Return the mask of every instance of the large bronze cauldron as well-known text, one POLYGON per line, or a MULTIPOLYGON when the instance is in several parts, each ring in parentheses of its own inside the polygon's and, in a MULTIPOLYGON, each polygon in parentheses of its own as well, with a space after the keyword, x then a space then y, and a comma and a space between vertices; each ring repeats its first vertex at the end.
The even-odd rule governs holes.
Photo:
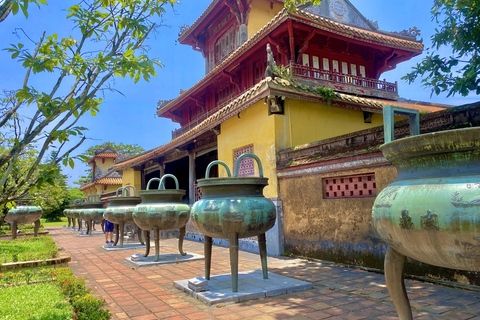
POLYGON ((29 205, 27 204, 34 199, 24 198, 16 201, 18 207, 10 209, 5 217, 4 221, 11 223, 12 239, 16 239, 17 235, 17 225, 27 225, 33 223, 35 224, 34 231, 34 236, 37 237, 40 224, 40 219, 43 213, 41 207, 29 205))
POLYGON ((384 144, 381 149, 385 157, 396 167, 398 174, 396 181, 380 192, 375 201, 372 213, 373 223, 380 235, 389 245, 385 259, 385 272, 387 287, 397 309, 400 319, 413 319, 403 280, 403 264, 406 256, 428 264, 449 268, 480 272, 480 128, 468 128, 413 136, 384 144))
POLYGON ((74 201, 70 201, 69 205, 66 206, 66 208, 63 213, 64 213, 64 216, 67 217, 68 221, 68 225, 67 228, 73 227, 71 228, 74 229, 75 227, 75 220, 73 219, 72 210, 74 206, 74 201))
POLYGON ((77 231, 82 231, 82 220, 80 216, 80 214, 83 208, 83 205, 86 203, 87 199, 85 198, 83 199, 76 199, 74 202, 74 204, 70 212, 72 216, 74 222, 73 223, 73 228, 75 231, 75 220, 77 220, 78 227, 77 231))
MULTIPOLYGON (((120 239, 120 248, 123 248, 124 233, 125 225, 131 224, 135 224, 133 217, 133 212, 136 205, 141 203, 142 199, 136 195, 136 190, 133 186, 130 185, 117 189, 116 196, 108 199, 109 205, 105 210, 104 217, 110 222, 115 224, 116 233, 115 246, 118 244, 118 240, 120 239), (130 196, 130 190, 132 190, 132 196, 130 196), (121 198, 119 195, 120 191, 121 198)), ((143 243, 140 229, 138 234, 139 240, 143 245, 143 243)))
POLYGON ((95 221, 101 221, 103 230, 103 223, 104 225, 103 216, 105 210, 104 206, 105 202, 101 201, 99 195, 91 195, 87 197, 87 202, 84 203, 83 208, 79 213, 81 219, 85 222, 87 230, 85 234, 91 235, 92 229, 93 229, 93 225, 95 221))
POLYGON ((140 229, 146 230, 146 252, 144 256, 147 257, 150 249, 150 230, 154 230, 155 252, 155 261, 159 261, 159 230, 180 229, 179 243, 178 243, 180 255, 185 256, 186 254, 183 250, 183 242, 185 234, 185 226, 189 218, 190 208, 188 204, 182 203, 182 197, 186 194, 185 190, 179 190, 179 186, 177 178, 170 174, 166 174, 161 179, 153 178, 148 182, 146 190, 139 191, 139 194, 142 199, 142 203, 135 207, 133 214, 133 219, 140 229), (176 185, 176 190, 165 190, 164 181, 167 178, 173 178, 176 185), (149 188, 152 181, 159 181, 159 185, 158 190, 150 190, 149 188))
POLYGON ((263 178, 263 169, 259 158, 253 154, 243 154, 237 160, 234 170, 234 177, 232 177, 229 168, 224 162, 216 161, 209 164, 206 171, 206 178, 198 180, 198 185, 203 193, 203 197, 193 205, 191 213, 192 222, 196 229, 205 235, 204 249, 205 253, 205 279, 210 280, 212 238, 229 239, 230 260, 232 277, 232 292, 238 292, 238 239, 257 235, 264 279, 268 278, 265 232, 274 226, 276 218, 276 209, 274 203, 263 196, 263 188, 268 185, 268 178, 263 178), (238 177, 238 171, 241 160, 246 157, 253 157, 258 164, 260 177, 238 177), (229 177, 221 178, 209 178, 210 167, 217 164, 223 165, 226 169, 229 177))

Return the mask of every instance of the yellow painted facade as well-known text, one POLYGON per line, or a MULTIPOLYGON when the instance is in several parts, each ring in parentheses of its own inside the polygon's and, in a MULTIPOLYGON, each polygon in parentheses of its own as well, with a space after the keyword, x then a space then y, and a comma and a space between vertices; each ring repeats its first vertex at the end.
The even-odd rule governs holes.
POLYGON ((134 186, 137 191, 137 192, 141 190, 141 171, 136 171, 132 168, 128 168, 128 169, 123 170, 122 177, 122 186, 130 185, 134 186))
POLYGON ((248 38, 250 38, 270 21, 276 15, 283 9, 283 4, 278 2, 273 2, 273 10, 271 7, 271 3, 267 1, 257 0, 253 0, 251 5, 252 7, 249 15, 247 29, 248 34, 248 38))
MULTIPOLYGON (((265 177, 269 178, 269 185, 264 190, 265 197, 274 198, 279 197, 278 182, 276 172, 276 156, 278 152, 284 149, 330 138, 382 125, 384 117, 380 114, 374 114, 371 123, 364 123, 363 112, 356 110, 337 107, 325 104, 287 98, 285 102, 285 115, 268 115, 268 106, 262 101, 258 102, 235 116, 221 123, 221 134, 217 137, 218 149, 218 159, 226 163, 233 172, 234 164, 234 150, 253 144, 253 151, 260 159, 262 163, 265 177)), ((219 175, 226 176, 226 171, 220 166, 219 175)), ((255 166, 255 176, 259 173, 255 166)))
MULTIPOLYGON (((224 162, 229 166, 233 173, 233 150, 252 144, 253 144, 253 151, 261 160, 265 177, 269 178, 269 184, 264 190, 264 195, 269 198, 274 198, 278 197, 278 193, 276 173, 275 127, 274 117, 268 115, 268 107, 262 100, 247 109, 239 113, 240 114, 225 121, 221 124, 221 134, 217 137, 218 149, 218 159, 224 162)), ((226 176, 226 171, 220 168, 220 176, 226 176)), ((255 165, 255 173, 258 177, 258 167, 255 165)))
MULTIPOLYGON (((109 169, 113 167, 114 163, 114 159, 112 158, 95 158, 94 160, 96 164, 96 167, 97 173, 99 169, 103 175, 105 173, 109 170, 107 169, 109 169)), ((93 171, 93 167, 92 165, 92 169, 93 171)))
POLYGON ((364 117, 362 111, 343 108, 321 103, 286 98, 285 103, 285 115, 275 115, 276 120, 275 124, 277 135, 276 139, 277 151, 287 148, 314 142, 357 131, 383 125, 383 116, 380 114, 373 114, 371 123, 364 123, 364 117))

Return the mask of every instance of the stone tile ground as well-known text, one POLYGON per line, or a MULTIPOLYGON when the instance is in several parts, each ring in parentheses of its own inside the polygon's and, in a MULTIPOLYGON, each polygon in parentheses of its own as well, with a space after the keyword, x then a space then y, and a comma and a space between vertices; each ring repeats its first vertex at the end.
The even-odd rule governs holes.
MULTIPOLYGON (((142 253, 141 249, 112 252, 107 252, 100 247, 104 244, 104 237, 80 237, 64 228, 49 228, 50 234, 72 257, 70 265, 76 276, 86 278, 88 287, 92 289, 94 294, 105 299, 114 319, 229 319, 330 319, 377 319, 382 320, 397 319, 396 311, 390 300, 383 275, 356 269, 330 265, 322 262, 280 257, 268 257, 269 272, 313 283, 313 289, 305 291, 258 299, 236 304, 218 305, 210 307, 174 287, 173 281, 182 280, 204 275, 204 261, 197 261, 137 269, 129 264, 123 259, 135 253, 142 253)), ((480 320, 480 292, 457 289, 407 279, 406 285, 414 313, 414 319, 473 319, 480 320)), ((228 248, 214 247, 212 259, 212 275, 230 273, 228 248)), ((261 270, 259 255, 240 251, 239 260, 239 271, 261 270)), ((161 253, 176 253, 177 243, 176 239, 162 240, 161 253)), ((184 250, 192 253, 203 254, 203 244, 185 240, 184 250)))

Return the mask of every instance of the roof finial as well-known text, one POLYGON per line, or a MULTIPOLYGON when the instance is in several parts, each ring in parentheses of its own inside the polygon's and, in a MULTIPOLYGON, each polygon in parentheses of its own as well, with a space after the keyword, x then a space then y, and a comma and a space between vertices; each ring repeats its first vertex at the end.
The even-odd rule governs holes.
POLYGON ((267 66, 265 72, 265 77, 272 77, 273 79, 274 74, 274 70, 276 66, 276 63, 274 59, 270 44, 268 43, 266 48, 267 52, 267 66))

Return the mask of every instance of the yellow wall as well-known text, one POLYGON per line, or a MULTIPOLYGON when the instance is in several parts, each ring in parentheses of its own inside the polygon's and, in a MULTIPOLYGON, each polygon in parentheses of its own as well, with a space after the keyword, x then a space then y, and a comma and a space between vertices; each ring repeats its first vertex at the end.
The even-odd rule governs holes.
MULTIPOLYGON (((233 173, 234 166, 233 161, 233 150, 252 144, 254 152, 260 159, 263 165, 264 177, 269 178, 269 185, 264 190, 264 195, 269 198, 274 198, 278 197, 278 193, 276 173, 276 152, 274 143, 275 139, 275 134, 274 117, 268 115, 268 109, 262 100, 242 112, 237 116, 232 117, 221 124, 221 134, 217 137, 218 149, 218 159, 225 162, 233 173)), ((221 169, 219 176, 226 176, 225 170, 221 169)), ((255 173, 258 177, 258 168, 255 164, 255 173)))
POLYGON ((123 170, 122 177, 122 186, 131 185, 135 187, 137 191, 137 192, 141 190, 141 171, 136 171, 132 168, 128 168, 128 169, 123 170))
POLYGON ((263 0, 253 0, 251 10, 249 14, 247 29, 248 29, 248 39, 252 36, 268 23, 271 19, 283 9, 283 4, 275 1, 273 4, 273 9, 270 8, 270 2, 263 0))
POLYGON ((105 162, 104 164, 102 158, 97 158, 95 159, 97 170, 100 169, 102 175, 106 173, 107 173, 108 169, 110 169, 114 164, 114 159, 110 158, 105 158, 105 162))
POLYGON ((349 133, 383 125, 383 118, 382 114, 373 114, 371 123, 364 123, 363 112, 357 110, 342 108, 320 103, 287 98, 285 101, 285 115, 275 115, 275 119, 277 151, 288 148, 330 138, 349 133))
POLYGON ((87 197, 91 195, 96 195, 97 193, 95 186, 93 186, 91 187, 86 189, 82 191, 84 195, 84 197, 87 197))

